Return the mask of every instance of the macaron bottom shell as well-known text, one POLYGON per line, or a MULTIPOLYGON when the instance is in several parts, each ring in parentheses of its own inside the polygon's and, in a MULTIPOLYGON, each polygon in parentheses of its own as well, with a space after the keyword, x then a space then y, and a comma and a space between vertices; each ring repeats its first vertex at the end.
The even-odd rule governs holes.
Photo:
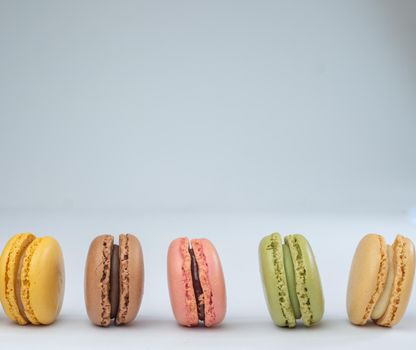
POLYGON ((404 315, 408 305, 412 291, 415 272, 415 266, 416 262, 413 242, 404 236, 398 235, 395 240, 392 246, 393 256, 393 265, 389 267, 389 271, 392 268, 394 277, 390 290, 390 300, 382 317, 376 320, 376 324, 386 327, 391 327, 399 323, 404 315))
POLYGON ((289 248, 292 259, 294 269, 296 293, 302 320, 304 325, 309 327, 317 323, 322 319, 324 311, 324 300, 320 276, 313 252, 308 242, 305 237, 299 234, 289 235, 285 237, 285 243, 289 248))
POLYGON ((300 319, 302 315, 298 298, 296 291, 296 281, 294 267, 292 258, 290 250, 287 244, 283 244, 284 267, 287 283, 290 303, 293 310, 294 315, 296 319, 300 319))

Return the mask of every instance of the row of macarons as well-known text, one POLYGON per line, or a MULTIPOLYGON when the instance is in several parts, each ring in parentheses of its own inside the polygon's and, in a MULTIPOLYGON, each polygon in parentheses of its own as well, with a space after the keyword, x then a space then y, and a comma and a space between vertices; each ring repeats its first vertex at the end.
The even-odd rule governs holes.
MULTIPOLYGON (((0 300, 7 317, 19 324, 47 325, 54 322, 59 315, 63 301, 65 285, 64 261, 60 245, 52 236, 38 237, 30 233, 21 233, 10 238, 0 257, 0 300)), ((347 295, 347 312, 349 320, 356 325, 364 325, 372 319, 379 326, 391 327, 399 322, 404 314, 410 298, 415 270, 415 260, 414 245, 409 238, 398 235, 392 245, 387 244, 382 235, 368 234, 362 238, 357 247, 351 266, 347 295)), ((318 267, 310 244, 303 235, 296 234, 283 237, 276 232, 263 238, 259 246, 260 269, 266 302, 273 322, 280 327, 295 327, 299 318, 307 328, 322 320, 324 312, 324 299, 318 267)), ((98 326, 121 325, 131 322, 136 318, 140 308, 144 289, 144 260, 140 242, 134 234, 120 234, 117 243, 112 235, 99 235, 91 242, 86 260, 85 271, 85 303, 88 316, 92 323, 98 326)), ((167 264, 168 283, 172 308, 175 319, 180 325, 190 327, 200 326, 211 327, 219 325, 226 316, 226 290, 223 272, 219 256, 213 244, 207 239, 190 239, 182 237, 172 241, 168 249, 167 264)))

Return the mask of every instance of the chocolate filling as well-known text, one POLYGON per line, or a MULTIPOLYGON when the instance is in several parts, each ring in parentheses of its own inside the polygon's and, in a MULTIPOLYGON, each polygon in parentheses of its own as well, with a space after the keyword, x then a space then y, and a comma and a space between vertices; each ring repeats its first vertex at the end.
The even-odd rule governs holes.
POLYGON ((205 312, 204 299, 203 290, 200 282, 199 275, 199 271, 198 264, 193 250, 190 246, 189 251, 189 253, 191 257, 191 269, 192 279, 195 297, 198 310, 198 317, 200 321, 204 322, 205 318, 205 312))
POLYGON ((119 283, 120 261, 119 256, 119 246, 114 243, 113 247, 111 259, 110 280, 110 292, 111 314, 111 319, 115 318, 117 315, 119 307, 119 296, 120 292, 119 283))

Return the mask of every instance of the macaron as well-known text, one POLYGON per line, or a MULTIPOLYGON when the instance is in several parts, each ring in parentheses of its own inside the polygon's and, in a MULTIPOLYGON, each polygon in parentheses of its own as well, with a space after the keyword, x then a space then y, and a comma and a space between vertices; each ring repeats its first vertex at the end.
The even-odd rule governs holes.
POLYGON ((189 327, 194 327, 200 325, 207 327, 212 327, 220 324, 224 319, 226 312, 226 291, 223 272, 219 256, 213 244, 207 239, 194 239, 190 240, 185 237, 173 240, 169 246, 167 259, 168 281, 172 309, 177 322, 181 325, 189 327))
POLYGON ((292 328, 296 326, 296 320, 301 318, 305 326, 309 327, 317 323, 322 319, 324 311, 324 300, 320 276, 313 252, 308 242, 304 236, 297 234, 285 236, 284 243, 279 233, 274 233, 263 238, 260 243, 259 247, 260 269, 265 297, 270 315, 274 323, 278 326, 292 328))
POLYGON ((121 234, 119 237, 119 244, 114 244, 114 236, 106 234, 96 237, 90 245, 85 266, 84 294, 87 313, 89 318, 94 325, 105 327, 110 325, 113 319, 115 325, 127 324, 135 319, 139 311, 143 295, 144 283, 144 268, 143 255, 141 245, 137 237, 131 234, 121 234))
POLYGON ((373 320, 378 326, 391 327, 397 324, 405 313, 411 293, 415 271, 415 257, 414 246, 411 240, 398 234, 393 244, 388 246, 383 236, 376 234, 369 234, 364 236, 357 246, 350 271, 347 295, 347 311, 350 322, 356 325, 365 325, 369 320, 373 320))
POLYGON ((31 324, 36 325, 47 325, 53 323, 59 315, 63 301, 65 284, 64 258, 59 243, 53 238, 48 236, 42 237, 37 237, 31 233, 22 233, 14 236, 7 243, 0 257, 0 301, 7 316, 12 320, 21 325, 31 324))

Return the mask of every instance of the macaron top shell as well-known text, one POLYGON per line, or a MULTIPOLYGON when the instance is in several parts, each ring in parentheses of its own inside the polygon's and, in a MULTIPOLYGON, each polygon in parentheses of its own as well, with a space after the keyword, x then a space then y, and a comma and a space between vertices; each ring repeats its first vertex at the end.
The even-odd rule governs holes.
POLYGON ((84 291, 85 303, 88 316, 94 324, 102 326, 108 326, 111 321, 110 284, 111 254, 113 246, 113 237, 110 235, 102 235, 97 237, 91 242, 88 253, 85 268, 84 291))
POLYGON ((376 304, 383 290, 386 281, 388 269, 387 258, 387 245, 383 236, 375 234, 369 234, 362 238, 357 247, 355 253, 351 267, 347 292, 347 311, 350 321, 354 324, 359 325, 363 325, 367 323, 376 304))
POLYGON ((196 301, 193 287, 191 269, 191 257, 189 251, 190 242, 188 238, 184 237, 172 241, 169 247, 167 261, 169 290, 172 309, 175 317, 178 323, 190 327, 197 326, 199 322, 196 301))
POLYGON ((21 325, 25 325, 29 322, 24 314, 23 307, 16 296, 20 293, 20 285, 18 275, 22 258, 26 249, 29 245, 36 237, 30 233, 22 233, 11 237, 4 248, 0 258, 0 298, 4 311, 9 318, 21 325))
POLYGON ((274 234, 264 237, 261 241, 259 247, 260 267, 266 301, 271 316, 275 324, 282 327, 296 327, 296 320, 290 299, 287 280, 285 270, 282 243, 281 236, 275 232, 274 234))

